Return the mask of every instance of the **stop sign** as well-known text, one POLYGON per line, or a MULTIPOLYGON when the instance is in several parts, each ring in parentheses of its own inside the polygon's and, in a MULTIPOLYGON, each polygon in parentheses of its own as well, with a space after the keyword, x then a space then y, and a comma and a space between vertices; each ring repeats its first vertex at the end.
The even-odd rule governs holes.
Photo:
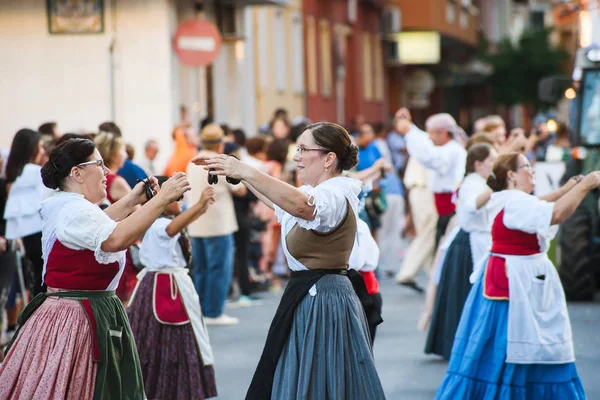
POLYGON ((218 54, 222 40, 219 31, 214 25, 207 21, 201 20, 191 20, 183 23, 178 27, 173 40, 174 49, 179 59, 183 64, 196 67, 209 65, 214 61, 218 54))

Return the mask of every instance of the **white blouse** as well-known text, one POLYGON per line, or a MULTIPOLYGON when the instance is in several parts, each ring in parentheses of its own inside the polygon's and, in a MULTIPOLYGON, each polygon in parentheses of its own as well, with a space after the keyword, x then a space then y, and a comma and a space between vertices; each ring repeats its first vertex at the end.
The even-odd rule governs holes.
POLYGON ((349 268, 359 271, 366 272, 374 271, 377 268, 379 261, 380 250, 375 240, 372 235, 368 226, 362 219, 357 219, 357 236, 349 260, 349 268))
POLYGON ((119 263, 119 272, 114 278, 106 290, 116 290, 125 265, 125 251, 115 252, 106 252, 101 249, 102 244, 115 230, 117 223, 96 205, 85 199, 83 195, 61 191, 41 203, 41 214, 43 222, 42 233, 42 246, 44 265, 43 276, 45 276, 47 260, 56 240, 60 241, 65 246, 74 250, 90 250, 94 252, 95 259, 101 264, 119 263))
POLYGON ((8 196, 5 209, 4 216, 6 220, 6 238, 12 240, 24 237, 42 231, 42 218, 40 214, 41 204, 44 199, 52 195, 53 191, 45 187, 41 178, 41 167, 36 164, 29 163, 25 165, 21 174, 12 184, 8 196))
POLYGON ((178 240, 181 234, 178 233, 172 237, 167 234, 166 229, 173 220, 163 217, 156 220, 147 231, 144 236, 140 246, 140 261, 147 269, 154 270, 169 268, 184 268, 186 263, 180 246, 178 240))
POLYGON ((482 261, 489 253, 491 245, 491 227, 489 221, 489 211, 486 207, 476 208, 476 201, 478 196, 489 189, 484 178, 476 173, 471 173, 465 177, 459 189, 458 195, 457 214, 459 224, 462 229, 470 234, 469 239, 471 246, 472 260, 475 265, 482 261))
POLYGON ((309 204, 315 204, 315 219, 310 221, 295 217, 286 212, 276 205, 274 205, 275 214, 281 226, 282 232, 281 238, 283 250, 287 260, 289 268, 293 271, 307 270, 308 268, 291 256, 287 248, 286 239, 287 235, 296 223, 302 228, 317 231, 323 233, 329 232, 340 224, 343 220, 346 214, 347 201, 349 203, 358 221, 359 195, 362 183, 354 179, 341 176, 329 179, 315 187, 306 185, 298 188, 309 195, 309 204))
POLYGON ((451 140, 446 144, 442 146, 437 146, 432 142, 427 133, 422 131, 414 125, 405 136, 408 152, 410 156, 415 158, 426 168, 434 172, 429 176, 428 188, 434 193, 454 192, 464 177, 467 151, 456 140, 451 140))

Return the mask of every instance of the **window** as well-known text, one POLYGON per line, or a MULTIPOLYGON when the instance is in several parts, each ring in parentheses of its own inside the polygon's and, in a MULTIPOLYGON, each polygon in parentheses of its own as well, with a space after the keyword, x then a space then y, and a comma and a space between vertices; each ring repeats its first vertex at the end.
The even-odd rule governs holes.
POLYGON ((312 95, 316 95, 318 90, 317 85, 317 68, 316 27, 315 18, 312 16, 307 16, 306 23, 306 35, 307 45, 306 52, 308 72, 308 92, 312 95))
POLYGON ((305 61, 303 55, 304 54, 303 37, 302 14, 296 11, 292 16, 292 51, 293 87, 294 93, 301 94, 305 92, 304 71, 304 63, 305 61))
POLYGON ((321 74, 322 78, 321 85, 321 94, 326 97, 332 96, 332 59, 331 36, 331 31, 329 22, 324 19, 319 22, 320 28, 320 44, 321 66, 321 74))
POLYGON ((369 32, 363 32, 362 38, 363 50, 363 72, 364 92, 364 96, 365 100, 373 100, 373 60, 372 49, 371 36, 369 32))
POLYGON ((382 49, 383 43, 379 35, 375 36, 374 54, 375 78, 374 83, 375 87, 374 94, 375 100, 382 101, 384 97, 384 83, 383 62, 383 58, 382 49))
POLYGON ((258 47, 257 54, 257 59, 255 64, 258 71, 259 88, 263 91, 267 90, 269 86, 269 69, 270 63, 268 63, 268 53, 269 41, 268 36, 266 8, 261 6, 257 12, 257 37, 258 41, 257 46, 258 47))
POLYGON ((280 92, 285 92, 287 88, 287 80, 286 71, 287 73, 286 58, 285 33, 285 24, 283 11, 280 7, 275 10, 274 23, 274 30, 273 34, 275 59, 275 72, 276 90, 280 92))
POLYGON ((446 4, 446 21, 451 24, 453 24, 456 20, 456 5, 455 0, 448 0, 446 4))

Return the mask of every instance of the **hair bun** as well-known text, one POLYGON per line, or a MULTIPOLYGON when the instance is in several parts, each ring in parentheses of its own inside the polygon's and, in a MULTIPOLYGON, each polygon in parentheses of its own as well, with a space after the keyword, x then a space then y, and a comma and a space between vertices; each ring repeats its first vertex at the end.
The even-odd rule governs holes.
POLYGON ((355 144, 350 144, 348 147, 348 151, 347 155, 345 159, 341 161, 341 166, 342 170, 349 170, 356 166, 358 162, 358 148, 355 144))
POLYGON ((50 189, 58 189, 63 178, 61 177, 58 169, 49 161, 43 165, 41 171, 41 175, 42 181, 45 186, 50 189))
POLYGON ((492 173, 488 178, 486 183, 494 192, 498 192, 503 190, 505 189, 502 184, 496 177, 494 173, 492 173))

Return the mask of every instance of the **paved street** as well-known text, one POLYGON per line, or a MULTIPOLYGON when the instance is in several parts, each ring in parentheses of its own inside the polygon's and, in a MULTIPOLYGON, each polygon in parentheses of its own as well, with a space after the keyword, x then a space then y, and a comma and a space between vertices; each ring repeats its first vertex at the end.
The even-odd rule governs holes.
MULTIPOLYGON (((398 286, 390 278, 382 281, 381 288, 384 301, 384 323, 379 329, 375 345, 375 357, 379 373, 388 399, 417 400, 428 400, 432 399, 446 369, 446 363, 435 357, 428 356, 423 353, 425 336, 415 328, 424 296, 398 286)), ((237 327, 210 327, 210 333, 216 360, 217 386, 222 400, 234 400, 243 399, 262 350, 269 325, 279 300, 279 294, 261 294, 265 299, 262 306, 240 309, 233 309, 226 311, 231 315, 239 317, 243 322, 237 327)), ((578 369, 589 399, 600 399, 600 381, 597 376, 600 371, 600 300, 595 303, 572 303, 569 307, 573 328, 578 369)))

